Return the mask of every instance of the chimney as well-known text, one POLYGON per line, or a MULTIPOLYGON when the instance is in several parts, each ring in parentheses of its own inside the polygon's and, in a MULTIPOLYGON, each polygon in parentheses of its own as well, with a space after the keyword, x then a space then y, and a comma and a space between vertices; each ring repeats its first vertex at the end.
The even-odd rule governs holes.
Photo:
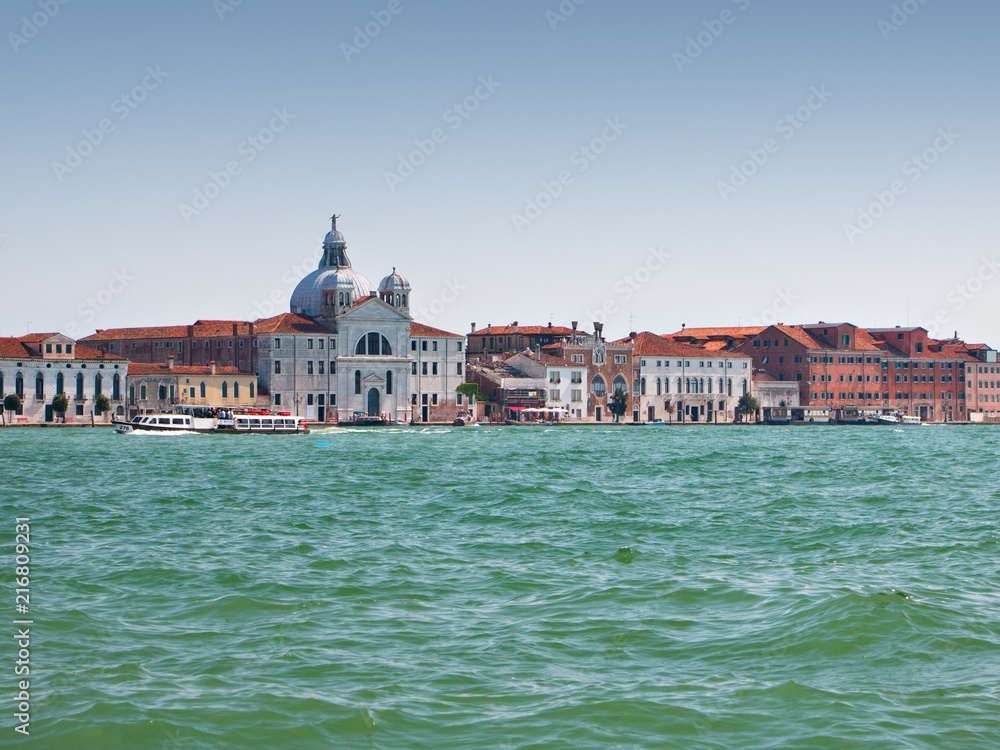
POLYGON ((175 364, 175 355, 172 354, 167 356, 167 365, 168 369, 173 369, 175 364))
POLYGON ((541 347, 540 344, 536 343, 534 351, 535 357, 535 361, 540 364, 541 360, 540 359, 540 351, 541 347))
POLYGON ((593 324, 595 333, 595 343, 600 342, 603 338, 603 323, 595 321, 593 324))
POLYGON ((638 332, 632 331, 629 335, 630 340, 634 340, 636 337, 638 332))
POLYGON ((477 323, 473 322, 471 324, 471 329, 470 333, 473 334, 475 333, 476 329, 476 324, 477 323))
POLYGON ((232 327, 232 333, 233 337, 238 336, 238 324, 235 322, 233 322, 232 327))
POLYGON ((571 321, 572 331, 571 343, 575 345, 577 342, 577 337, 576 339, 578 325, 578 321, 571 321))
POLYGON ((215 374, 216 376, 216 363, 214 360, 210 362, 209 366, 210 374, 214 376, 215 374))
POLYGON ((515 320, 512 324, 513 332, 516 334, 518 331, 518 321, 515 320))

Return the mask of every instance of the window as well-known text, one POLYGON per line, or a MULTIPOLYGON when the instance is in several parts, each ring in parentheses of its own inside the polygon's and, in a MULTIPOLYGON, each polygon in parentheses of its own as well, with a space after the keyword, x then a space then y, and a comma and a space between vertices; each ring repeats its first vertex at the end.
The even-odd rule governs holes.
POLYGON ((313 375, 314 373, 314 362, 312 361, 307 361, 307 371, 306 375, 313 375))
POLYGON ((555 371, 550 372, 549 382, 552 384, 557 384, 561 383, 561 375, 559 371, 555 371))
POLYGON ((437 375, 438 373, 438 363, 433 361, 432 366, 432 370, 431 374, 433 375, 437 375))
POLYGON ((428 373, 428 366, 427 362, 422 362, 424 363, 421 363, 422 368, 421 373, 423 375, 427 375, 428 373))
POLYGON ((35 383, 35 394, 37 398, 44 398, 44 375, 40 372, 36 374, 35 383))
POLYGON ((307 394, 307 406, 313 406, 314 404, 314 394, 310 393, 311 394, 307 394))
POLYGON ((458 375, 462 375, 463 373, 463 363, 459 362, 455 364, 457 368, 456 373, 458 375))
POLYGON ((437 350, 438 352, 438 341, 433 341, 432 344, 432 351, 436 352, 437 350))
POLYGON ((417 349, 417 342, 414 338, 414 340, 411 340, 411 351, 416 351, 417 349))
POLYGON ((628 387, 627 383, 625 379, 622 375, 615 376, 612 386, 612 394, 619 389, 628 394, 628 387))
POLYGON ((416 376, 417 372, 417 363, 412 361, 411 366, 411 374, 416 376))
POLYGON ((228 385, 224 380, 221 385, 221 396, 224 400, 228 398, 228 385))
POLYGON ((438 394, 432 394, 431 399, 431 404, 433 405, 437 405, 438 403, 438 394))
POLYGON ((144 384, 140 385, 140 400, 145 401, 146 399, 146 386, 147 385, 144 384))
POLYGON ((274 394, 274 405, 277 406, 281 406, 282 404, 282 394, 278 393, 274 394))
POLYGON ((274 341, 274 349, 281 349, 281 339, 279 338, 275 338, 274 341))
MULTIPOLYGON (((64 377, 62 372, 57 373, 56 382, 56 394, 64 394, 64 377)), ((0 375, 0 394, 2 394, 3 386, 3 382, 2 375, 0 375)))
POLYGON ((199 388, 199 394, 202 399, 206 398, 206 383, 201 380, 199 388))
POLYGON ((576 371, 571 372, 571 383, 576 384, 582 384, 582 372, 576 371))
POLYGON ((167 390, 166 386, 161 384, 158 388, 158 398, 161 400, 165 400, 167 397, 167 390))
POLYGON ((361 392, 361 374, 359 370, 355 370, 355 394, 360 396, 361 392))
POLYGON ((607 391, 606 384, 603 378, 599 375, 595 375, 591 382, 591 392, 598 397, 603 397, 607 391))
POLYGON ((307 349, 311 351, 314 347, 314 340, 312 339, 307 339, 307 349))
POLYGON ((103 381, 102 377, 100 373, 95 375, 94 384, 94 392, 95 398, 102 394, 102 389, 103 381))
POLYGON ((318 372, 321 376, 325 374, 325 364, 323 361, 319 361, 318 364, 318 372))
POLYGON ((274 363, 274 374, 281 374, 281 361, 276 360, 274 363))
POLYGON ((614 364, 627 364, 627 355, 620 355, 616 354, 614 357, 614 364))
POLYGON ((393 392, 393 382, 392 371, 386 371, 386 394, 390 396, 393 392))
POLYGON ((428 349, 428 345, 427 347, 428 342, 425 340, 421 342, 421 347, 422 351, 427 351, 428 349))
POLYGON ((369 332, 361 337, 356 346, 355 355, 381 356, 392 356, 392 350, 390 344, 386 337, 376 332, 369 332))

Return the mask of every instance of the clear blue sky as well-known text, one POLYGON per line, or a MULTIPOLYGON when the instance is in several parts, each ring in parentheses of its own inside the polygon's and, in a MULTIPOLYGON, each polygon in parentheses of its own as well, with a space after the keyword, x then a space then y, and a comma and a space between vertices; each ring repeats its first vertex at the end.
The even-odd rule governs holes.
POLYGON ((990 278, 997 245, 998 103, 997 5, 967 0, 927 0, 889 1, 716 0, 712 2, 497 2, 408 0, 340 3, 188 0, 161 3, 10 0, 0 11, 2 157, 0 334, 58 330, 85 335, 97 327, 191 323, 198 318, 244 318, 286 308, 294 281, 308 269, 335 210, 356 268, 376 282, 394 266, 412 281, 417 319, 462 333, 470 324, 589 322, 606 305, 607 334, 777 320, 786 323, 845 320, 861 325, 921 324, 938 316, 937 331, 1000 345, 1000 278, 990 278), (206 203, 195 204, 195 192, 234 164, 206 203))

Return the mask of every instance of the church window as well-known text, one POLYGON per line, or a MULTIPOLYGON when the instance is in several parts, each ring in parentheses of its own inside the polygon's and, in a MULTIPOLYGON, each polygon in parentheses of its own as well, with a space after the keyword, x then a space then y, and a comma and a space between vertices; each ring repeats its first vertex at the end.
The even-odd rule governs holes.
POLYGON ((392 356, 392 349, 388 339, 384 336, 376 332, 371 332, 359 338, 355 353, 357 355, 380 356, 392 356))
POLYGON ((358 369, 355 373, 355 394, 361 394, 361 374, 358 369))
POLYGON ((391 371, 386 371, 386 394, 391 396, 392 392, 393 379, 391 371))
POLYGON ((595 375, 591 383, 591 391, 595 396, 602 397, 607 393, 606 383, 600 375, 595 375))
POLYGON ((402 297, 402 306, 405 307, 407 306, 407 299, 406 294, 403 294, 402 297))
POLYGON ((344 301, 344 295, 341 291, 341 293, 339 293, 339 305, 343 307, 344 301))

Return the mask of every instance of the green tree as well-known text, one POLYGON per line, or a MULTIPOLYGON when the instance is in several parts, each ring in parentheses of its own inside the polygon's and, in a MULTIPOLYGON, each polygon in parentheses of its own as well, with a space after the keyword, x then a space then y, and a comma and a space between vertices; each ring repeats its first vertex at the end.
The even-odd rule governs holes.
POLYGON ((111 403, 108 397, 104 393, 97 395, 94 401, 95 409, 95 413, 98 415, 102 415, 111 410, 111 403))
POLYGON ((19 412, 22 407, 22 402, 20 397, 16 393, 12 393, 5 396, 3 403, 4 413, 3 424, 6 424, 5 417, 6 411, 15 412, 19 412))
POLYGON ((668 416, 668 423, 672 423, 672 417, 675 412, 675 407, 672 403, 668 402, 665 407, 665 411, 668 416))
POLYGON ((749 394, 745 394, 740 398, 736 408, 736 412, 740 422, 744 416, 756 415, 760 408, 759 402, 756 398, 749 394))
POLYGON ((69 403, 67 396, 62 393, 55 395, 52 401, 52 407, 54 412, 62 416, 63 421, 65 421, 65 413, 68 409, 69 403))
POLYGON ((608 405, 608 409, 615 417, 615 422, 618 423, 620 419, 626 412, 628 405, 628 396, 620 386, 613 392, 611 400, 608 405))

